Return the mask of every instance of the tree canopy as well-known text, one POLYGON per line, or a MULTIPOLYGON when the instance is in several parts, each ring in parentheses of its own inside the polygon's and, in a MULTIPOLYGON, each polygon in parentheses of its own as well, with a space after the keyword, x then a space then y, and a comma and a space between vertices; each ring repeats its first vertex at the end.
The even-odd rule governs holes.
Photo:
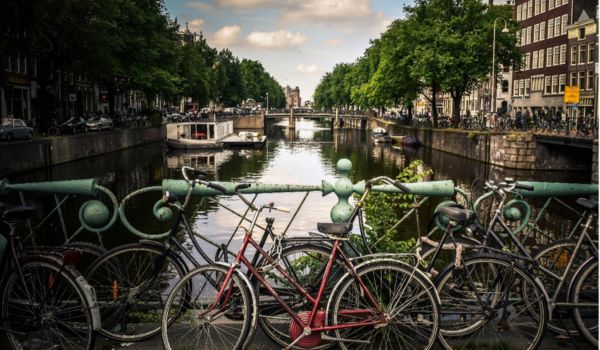
MULTIPOLYGON (((337 107, 341 105, 353 105, 363 107, 410 106, 418 94, 422 94, 435 106, 438 93, 447 93, 452 96, 455 115, 460 112, 461 97, 476 89, 492 72, 492 40, 494 19, 499 18, 505 20, 511 34, 501 33, 501 28, 496 28, 496 72, 500 72, 500 65, 512 65, 519 68, 521 61, 521 53, 516 43, 517 24, 511 20, 511 6, 489 6, 479 0, 417 0, 414 6, 406 7, 407 19, 394 21, 378 39, 372 41, 364 54, 353 63, 337 65, 332 71, 325 74, 315 91, 315 103, 321 107, 337 107), (350 92, 350 96, 339 92, 350 92)), ((434 123, 437 123, 437 108, 433 108, 434 123)))

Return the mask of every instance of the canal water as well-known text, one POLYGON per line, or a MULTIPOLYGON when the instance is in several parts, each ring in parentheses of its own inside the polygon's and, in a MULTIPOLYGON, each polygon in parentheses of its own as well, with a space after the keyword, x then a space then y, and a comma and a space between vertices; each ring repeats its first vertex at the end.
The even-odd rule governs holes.
MULTIPOLYGON (((589 173, 574 172, 510 171, 423 147, 408 147, 398 148, 391 145, 375 145, 370 139, 368 132, 354 129, 332 130, 326 122, 302 120, 297 122, 295 130, 288 130, 286 121, 269 124, 266 129, 268 143, 263 150, 237 150, 169 152, 163 143, 155 143, 40 170, 8 177, 12 183, 75 179, 96 177, 120 199, 140 188, 159 185, 164 178, 182 178, 180 168, 184 165, 202 168, 209 172, 211 180, 291 184, 319 185, 323 179, 334 184, 337 178, 335 165, 340 158, 349 158, 352 163, 351 178, 353 182, 381 175, 394 177, 413 160, 421 160, 426 168, 431 169, 431 180, 451 179, 460 187, 468 191, 481 187, 485 179, 500 179, 511 175, 520 180, 574 182, 589 183, 589 173)), ((225 242, 234 231, 239 222, 238 218, 217 204, 215 198, 202 201, 194 199, 189 207, 195 231, 219 242, 225 242)), ((323 197, 319 191, 309 194, 288 230, 288 235, 303 235, 316 228, 316 223, 330 221, 329 212, 338 199, 333 194, 323 197)), ((151 206, 159 199, 160 192, 137 197, 128 207, 127 217, 134 226, 146 233, 164 233, 169 227, 152 219, 151 206)), ((296 209, 305 193, 286 193, 282 194, 264 194, 255 199, 257 203, 275 202, 277 206, 296 209)), ((112 229, 102 234, 102 242, 107 248, 138 239, 121 226, 117 225, 112 229)), ((67 203, 66 210, 67 225, 78 228, 77 215, 68 215, 78 211, 81 202, 67 203)), ((291 214, 277 213, 264 214, 276 217, 275 228, 279 233, 288 226, 291 214)), ((238 211, 246 209, 237 197, 220 197, 217 202, 238 211)), ((48 212, 53 203, 38 197, 25 197, 42 212, 48 212)), ((404 230, 407 236, 415 236, 413 227, 408 224, 404 230)), ((233 249, 241 236, 239 232, 234 238, 233 249)), ((48 228, 58 227, 56 222, 48 224, 48 228)), ((85 239, 97 240, 94 235, 85 239)))

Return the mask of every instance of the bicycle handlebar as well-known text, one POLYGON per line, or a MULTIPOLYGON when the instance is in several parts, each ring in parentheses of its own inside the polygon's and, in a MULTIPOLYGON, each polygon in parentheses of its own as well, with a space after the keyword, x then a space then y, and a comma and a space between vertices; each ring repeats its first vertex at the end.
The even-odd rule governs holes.
POLYGON ((396 187, 406 194, 410 194, 411 190, 399 180, 395 180, 390 178, 386 176, 380 176, 371 179, 367 181, 367 185, 372 185, 380 182, 384 182, 392 185, 396 187))

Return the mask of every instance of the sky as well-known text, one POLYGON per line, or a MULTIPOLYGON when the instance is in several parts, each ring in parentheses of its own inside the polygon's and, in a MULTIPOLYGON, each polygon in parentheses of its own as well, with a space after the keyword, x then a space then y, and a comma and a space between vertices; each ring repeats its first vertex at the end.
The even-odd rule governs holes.
POLYGON ((184 28, 186 21, 191 32, 202 32, 210 46, 220 49, 229 48, 237 57, 260 61, 268 72, 283 86, 299 87, 302 101, 311 100, 314 91, 324 73, 332 70, 336 63, 353 63, 369 45, 369 40, 377 38, 393 20, 404 17, 403 5, 412 5, 414 0, 165 0, 167 11, 172 18, 176 17, 179 24, 184 28))

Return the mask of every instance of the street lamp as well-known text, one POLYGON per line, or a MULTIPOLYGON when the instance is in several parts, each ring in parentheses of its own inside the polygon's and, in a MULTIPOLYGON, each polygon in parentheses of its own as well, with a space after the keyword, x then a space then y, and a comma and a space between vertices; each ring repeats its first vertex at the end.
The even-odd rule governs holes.
POLYGON ((507 27, 507 23, 505 19, 501 18, 496 18, 493 23, 493 32, 492 67, 492 100, 490 104, 491 106, 491 113, 494 113, 496 109, 496 81, 495 70, 496 66, 495 65, 496 43, 496 25, 498 20, 502 20, 504 23, 504 28, 502 29, 502 33, 508 33, 509 31, 507 27))
POLYGON ((269 110, 269 94, 270 93, 266 92, 266 114, 268 114, 269 110))

